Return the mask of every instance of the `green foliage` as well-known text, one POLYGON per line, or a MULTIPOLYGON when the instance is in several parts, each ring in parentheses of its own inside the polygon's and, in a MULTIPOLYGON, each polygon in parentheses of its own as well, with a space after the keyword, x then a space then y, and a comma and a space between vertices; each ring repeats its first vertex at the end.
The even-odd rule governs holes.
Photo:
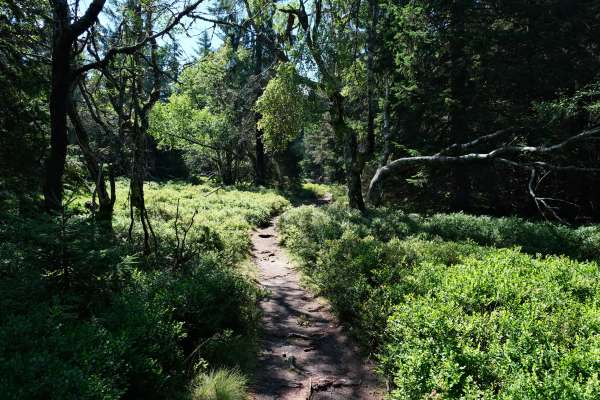
POLYGON ((346 194, 346 187, 339 185, 334 185, 330 184, 328 185, 308 182, 303 184, 303 189, 312 193, 314 199, 321 199, 326 197, 330 197, 332 201, 334 200, 338 202, 345 200, 346 194))
POLYGON ((593 121, 600 119, 600 82, 594 82, 579 90, 571 96, 563 96, 555 100, 551 101, 535 103, 534 106, 539 115, 541 120, 551 123, 559 123, 569 118, 574 118, 583 116, 593 121))
POLYGON ((0 230, 0 384, 6 399, 110 399, 133 398, 157 399, 184 396, 188 372, 200 368, 233 367, 248 368, 252 363, 258 317, 256 307, 257 289, 237 267, 249 249, 248 231, 288 205, 286 200, 270 191, 248 192, 231 189, 211 193, 216 188, 172 183, 146 185, 147 203, 160 246, 158 255, 143 257, 136 242, 141 234, 135 227, 133 244, 126 241, 129 218, 126 202, 126 182, 118 182, 118 201, 112 226, 95 222, 86 215, 79 199, 73 202, 64 217, 1 215, 0 230), (175 231, 177 198, 180 198, 178 222, 180 239, 183 227, 188 227, 195 209, 199 210, 187 236, 183 257, 177 260, 175 231))
POLYGON ((496 218, 484 216, 477 217, 465 214, 459 213, 457 214, 437 214, 421 220, 422 225, 419 229, 424 231, 433 236, 439 236, 447 240, 460 241, 471 240, 483 245, 492 245, 498 247, 509 247, 517 245, 522 247, 523 251, 531 253, 566 255, 581 260, 592 259, 597 260, 600 254, 600 227, 593 225, 572 228, 562 225, 546 222, 533 222, 513 217, 496 218))
MULTIPOLYGON (((448 241, 473 242, 484 246, 507 247, 519 246, 523 251, 534 255, 538 253, 543 254, 565 255, 580 260, 597 260, 600 253, 600 228, 596 225, 581 226, 576 228, 548 222, 534 222, 515 217, 504 217, 474 216, 462 213, 438 214, 426 217, 415 214, 406 214, 402 211, 383 208, 371 210, 367 217, 346 208, 340 202, 336 202, 324 213, 318 209, 313 212, 305 209, 290 211, 282 221, 282 225, 289 219, 293 220, 300 217, 317 219, 316 225, 327 224, 337 233, 351 221, 354 228, 363 235, 370 234, 382 240, 389 240, 394 237, 403 238, 414 236, 432 240, 441 239, 448 241)), ((298 222, 293 222, 289 225, 294 226, 298 222)), ((315 231, 319 231, 319 227, 315 226, 315 231)), ((326 237, 332 239, 337 237, 326 237)))
POLYGON ((40 160, 44 154, 49 126, 49 112, 47 104, 47 90, 50 72, 49 67, 44 59, 51 36, 49 26, 42 22, 49 11, 49 4, 20 0, 0 1, 0 79, 3 83, 0 88, 0 202, 3 202, 10 192, 14 193, 18 201, 17 207, 27 209, 26 197, 36 190, 39 184, 40 160))
POLYGON ((288 144, 297 136, 307 120, 308 113, 307 94, 293 64, 289 63, 280 63, 277 68, 276 76, 270 80, 261 96, 256 102, 255 110, 262 115, 257 125, 264 133, 264 142, 266 147, 273 151, 285 149, 288 144))
POLYGON ((532 258, 513 250, 497 250, 481 258, 468 257, 447 269, 435 269, 425 265, 427 279, 437 281, 434 289, 426 293, 407 296, 395 309, 389 320, 381 360, 383 368, 393 377, 396 388, 391 394, 392 399, 423 398, 433 393, 435 398, 564 399, 593 399, 599 395, 598 334, 600 327, 599 292, 597 282, 600 272, 596 263, 578 263, 563 257, 532 258))
POLYGON ((392 382, 392 399, 425 398, 437 399, 496 398, 565 398, 592 399, 598 396, 600 366, 598 360, 600 330, 599 287, 600 269, 596 262, 581 262, 562 256, 544 256, 565 253, 580 259, 597 259, 599 243, 596 226, 575 229, 544 223, 533 223, 514 218, 475 217, 462 214, 438 215, 426 218, 385 209, 372 210, 367 217, 338 203, 325 208, 302 207, 288 211, 280 219, 279 226, 285 245, 299 258, 303 272, 320 293, 328 297, 334 308, 360 340, 379 354, 379 370, 392 382), (524 253, 514 245, 521 246, 533 255, 524 253))
POLYGON ((342 89, 341 94, 349 100, 356 101, 364 97, 367 90, 366 77, 366 67, 364 61, 358 60, 348 67, 344 72, 342 79, 344 85, 342 89))
POLYGON ((212 114, 205 108, 199 109, 194 106, 191 98, 187 95, 174 94, 169 97, 169 103, 159 104, 153 108, 152 114, 150 134, 157 138, 164 146, 183 148, 193 147, 194 145, 203 144, 210 145, 211 141, 217 141, 216 136, 227 129, 226 123, 221 116, 212 114))
MULTIPOLYGON (((194 253, 202 253, 206 256, 210 253, 226 263, 236 262, 245 257, 251 242, 247 233, 251 227, 267 223, 272 216, 286 209, 289 205, 288 201, 271 190, 250 191, 232 188, 218 188, 208 185, 192 185, 177 183, 146 183, 145 188, 145 195, 151 215, 154 230, 161 239, 161 243, 168 249, 176 244, 174 224, 179 202, 179 229, 186 227, 191 221, 193 214, 197 209, 197 216, 186 238, 187 248, 199 250, 194 253)), ((115 206, 116 214, 113 224, 117 231, 126 233, 129 225, 129 207, 127 203, 127 185, 124 181, 117 184, 117 195, 118 201, 115 206)), ((141 235, 141 226, 136 226, 133 234, 141 235)))
POLYGON ((219 172, 223 184, 234 184, 240 174, 240 163, 244 162, 244 155, 249 142, 252 129, 247 122, 252 114, 251 105, 255 96, 247 82, 251 69, 251 54, 245 49, 233 50, 231 46, 225 45, 216 52, 208 53, 199 60, 182 71, 180 81, 175 88, 175 93, 170 96, 167 102, 155 106, 151 113, 149 133, 157 139, 161 146, 184 150, 188 166, 194 173, 206 170, 219 172))
POLYGON ((191 389, 191 400, 243 400, 247 398, 246 393, 246 379, 240 372, 223 369, 207 373, 200 373, 194 380, 191 389))
POLYGON ((318 123, 310 124, 305 128, 303 136, 304 156, 302 163, 303 172, 306 177, 312 179, 322 182, 343 182, 345 178, 344 168, 343 145, 337 136, 329 119, 324 119, 318 123))

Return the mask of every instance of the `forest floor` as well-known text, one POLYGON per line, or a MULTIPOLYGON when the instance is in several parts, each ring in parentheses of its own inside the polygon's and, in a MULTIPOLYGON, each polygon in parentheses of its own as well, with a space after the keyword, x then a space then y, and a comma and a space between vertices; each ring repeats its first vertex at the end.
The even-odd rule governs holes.
POLYGON ((279 244, 275 217, 268 226, 254 231, 252 235, 253 250, 252 257, 259 270, 259 279, 262 286, 268 293, 260 303, 263 314, 263 334, 255 381, 252 390, 252 399, 259 400, 381 399, 385 391, 373 371, 373 363, 361 358, 357 347, 347 335, 332 313, 326 301, 313 295, 300 285, 300 276, 279 244))

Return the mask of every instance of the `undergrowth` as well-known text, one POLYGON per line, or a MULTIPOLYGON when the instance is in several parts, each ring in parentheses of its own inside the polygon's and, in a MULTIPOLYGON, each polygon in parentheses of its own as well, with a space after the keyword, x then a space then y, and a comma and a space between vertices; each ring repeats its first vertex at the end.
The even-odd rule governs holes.
POLYGON ((574 228, 512 218, 475 217, 462 214, 442 214, 426 217, 385 209, 372 210, 365 216, 340 204, 322 208, 308 206, 290 210, 280 218, 279 226, 285 244, 299 260, 304 273, 321 294, 329 298, 335 310, 365 347, 376 353, 380 371, 391 385, 390 399, 594 399, 600 397, 600 270, 596 261, 600 253, 600 229, 596 226, 574 228))
POLYGON ((252 226, 263 224, 290 204, 283 197, 268 191, 248 192, 174 183, 146 185, 147 204, 159 247, 152 256, 144 256, 139 250, 139 227, 134 227, 134 241, 128 241, 129 216, 125 181, 118 184, 118 199, 112 224, 96 222, 83 206, 83 198, 72 203, 63 216, 1 214, 0 222, 0 386, 3 399, 165 399, 188 398, 187 383, 191 376, 221 367, 248 369, 252 367, 258 314, 255 307, 258 288, 237 268, 250 246, 248 231, 252 226), (180 242, 183 230, 189 228, 185 245, 177 251, 176 223, 180 242), (191 220, 197 209, 193 225, 191 220))

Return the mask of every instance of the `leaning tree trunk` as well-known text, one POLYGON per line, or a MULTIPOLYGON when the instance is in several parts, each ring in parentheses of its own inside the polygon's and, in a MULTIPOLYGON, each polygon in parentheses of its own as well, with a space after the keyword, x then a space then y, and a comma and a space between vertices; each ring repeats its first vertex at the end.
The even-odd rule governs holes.
MULTIPOLYGON (((69 112, 69 116, 74 128, 76 138, 83 155, 86 166, 91 177, 95 184, 95 189, 94 194, 98 196, 98 211, 95 217, 101 220, 111 220, 115 201, 114 192, 114 175, 110 166, 108 176, 111 187, 109 192, 106 183, 102 164, 98 159, 89 145, 89 137, 75 107, 72 103, 69 112)), ((92 198, 92 202, 95 203, 95 198, 92 198)))
POLYGON ((71 24, 71 15, 69 2, 65 0, 52 0, 51 4, 53 12, 53 22, 51 84, 49 100, 50 118, 50 152, 45 163, 45 175, 43 183, 43 187, 45 206, 48 211, 60 211, 62 207, 63 185, 62 181, 65 167, 68 140, 67 135, 67 115, 70 107, 72 84, 74 80, 72 65, 73 46, 77 38, 93 25, 104 6, 105 0, 93 0, 89 5, 83 16, 71 24))

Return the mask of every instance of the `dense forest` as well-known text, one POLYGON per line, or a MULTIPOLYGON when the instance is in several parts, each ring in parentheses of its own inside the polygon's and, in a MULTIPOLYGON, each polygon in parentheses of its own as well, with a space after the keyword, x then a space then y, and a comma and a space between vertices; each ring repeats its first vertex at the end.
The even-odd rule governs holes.
POLYGON ((0 0, 0 399, 189 399, 193 400, 296 399, 600 399, 600 134, 600 2, 592 0, 482 1, 471 0, 0 0))

